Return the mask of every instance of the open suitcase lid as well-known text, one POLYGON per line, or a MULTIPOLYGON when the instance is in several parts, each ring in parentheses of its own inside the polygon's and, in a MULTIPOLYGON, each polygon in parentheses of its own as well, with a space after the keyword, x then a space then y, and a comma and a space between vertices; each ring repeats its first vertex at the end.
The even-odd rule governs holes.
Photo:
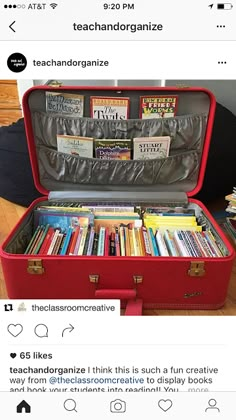
POLYGON ((202 187, 210 143, 216 104, 215 96, 209 91, 203 88, 147 87, 64 87, 37 86, 30 89, 25 93, 23 100, 24 117, 29 151, 35 185, 39 192, 47 196, 49 192, 55 199, 58 191, 59 197, 75 197, 79 194, 93 196, 93 198, 122 196, 127 198, 150 197, 155 198, 159 196, 168 201, 167 197, 175 196, 188 198, 195 195, 202 187), (170 152, 169 157, 161 159, 142 160, 102 160, 94 158, 85 158, 57 152, 57 134, 77 135, 86 137, 123 139, 136 137, 171 136, 170 152), (103 120, 90 118, 90 96, 101 96, 130 97, 129 120, 103 120), (46 95, 48 91, 80 94, 84 96, 84 117, 76 118, 66 117, 61 114, 46 112, 46 95), (177 116, 169 118, 139 119, 140 97, 145 95, 156 96, 161 95, 178 96, 177 116))

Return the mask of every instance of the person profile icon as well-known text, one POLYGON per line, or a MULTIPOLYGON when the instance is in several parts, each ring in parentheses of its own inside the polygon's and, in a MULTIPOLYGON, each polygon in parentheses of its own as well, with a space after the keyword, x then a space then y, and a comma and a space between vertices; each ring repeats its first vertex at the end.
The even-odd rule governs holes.
POLYGON ((210 399, 208 402, 209 408, 208 406, 205 410, 206 413, 208 410, 218 410, 216 411, 220 412, 220 410, 217 406, 216 408, 217 401, 214 399, 210 399))

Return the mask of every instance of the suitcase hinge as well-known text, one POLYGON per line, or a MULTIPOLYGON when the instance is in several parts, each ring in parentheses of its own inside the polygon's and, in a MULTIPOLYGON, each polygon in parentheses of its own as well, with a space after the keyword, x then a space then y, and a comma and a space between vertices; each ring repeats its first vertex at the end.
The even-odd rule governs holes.
POLYGON ((42 260, 40 259, 30 259, 29 261, 28 259, 28 263, 27 272, 30 274, 43 274, 45 270, 42 264, 42 260))
POLYGON ((181 83, 177 83, 176 86, 178 89, 185 89, 191 87, 189 85, 181 83))
POLYGON ((188 271, 189 276, 195 276, 200 277, 205 275, 205 267, 204 269, 205 262, 203 261, 197 262, 193 262, 193 260, 190 264, 190 269, 188 271))
POLYGON ((99 280, 99 275, 93 274, 94 275, 89 275, 89 279, 91 283, 93 283, 98 284, 99 280))

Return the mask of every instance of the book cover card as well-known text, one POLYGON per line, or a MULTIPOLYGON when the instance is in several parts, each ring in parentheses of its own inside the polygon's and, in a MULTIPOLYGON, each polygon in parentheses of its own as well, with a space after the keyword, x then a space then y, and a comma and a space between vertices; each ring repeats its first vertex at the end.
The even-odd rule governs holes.
POLYGON ((133 158, 134 160, 138 160, 155 159, 165 158, 169 156, 170 141, 170 137, 168 136, 164 136, 162 137, 150 137, 134 138, 133 141, 133 158))
POLYGON ((91 118, 97 119, 116 120, 124 120, 129 118, 129 108, 130 98, 125 97, 119 98, 121 97, 91 97, 90 100, 91 114, 91 118))
POLYGON ((166 96, 160 95, 162 96, 144 96, 140 97, 140 118, 144 119, 161 118, 168 118, 176 116, 177 108, 178 96, 166 96))
POLYGON ((57 148, 58 152, 74 155, 81 157, 93 158, 93 138, 87 137, 74 136, 64 135, 57 135, 57 148))
POLYGON ((101 159, 112 160, 110 159, 125 160, 130 160, 131 158, 131 140, 129 139, 122 140, 106 139, 96 139, 95 142, 95 154, 96 158, 101 159))
POLYGON ((84 110, 84 96, 79 94, 52 92, 46 92, 46 112, 50 112, 62 114, 63 116, 72 117, 82 117, 84 110))

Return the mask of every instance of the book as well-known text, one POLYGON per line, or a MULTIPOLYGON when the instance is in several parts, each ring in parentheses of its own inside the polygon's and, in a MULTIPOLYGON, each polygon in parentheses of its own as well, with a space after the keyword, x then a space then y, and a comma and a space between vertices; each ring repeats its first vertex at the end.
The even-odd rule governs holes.
POLYGON ((179 256, 179 253, 176 246, 175 242, 173 238, 173 232, 172 234, 169 230, 165 230, 163 236, 164 234, 164 240, 166 244, 167 250, 168 248, 169 255, 174 256, 179 256))
POLYGON ((52 227, 60 229, 61 232, 64 233, 66 232, 68 227, 71 226, 74 228, 77 226, 84 226, 93 225, 94 217, 92 213, 87 213, 86 216, 81 213, 72 213, 74 212, 68 213, 55 213, 45 212, 42 210, 35 210, 34 215, 35 213, 35 221, 36 225, 42 225, 44 226, 48 224, 52 227))
POLYGON ((140 96, 140 118, 144 119, 159 118, 166 118, 175 117, 177 110, 178 96, 173 96, 162 95, 158 96, 140 96))
POLYGON ((164 136, 160 137, 149 137, 133 138, 133 160, 141 160, 152 159, 165 158, 169 156, 170 140, 170 136, 164 136))
POLYGON ((106 97, 92 96, 90 99, 90 112, 91 118, 97 119, 116 120, 124 120, 129 118, 129 107, 130 99, 127 97, 106 97))
POLYGON ((77 255, 83 255, 83 253, 85 245, 88 229, 88 227, 84 227, 83 230, 80 242, 78 251, 77 255))
POLYGON ((95 231, 93 227, 91 227, 89 241, 88 245, 87 254, 85 255, 90 255, 88 256, 92 255, 92 251, 93 247, 94 237, 95 231))
POLYGON ((175 230, 173 234, 173 235, 177 249, 179 252, 181 256, 186 257, 191 256, 191 255, 188 248, 187 247, 183 237, 180 231, 179 230, 175 230))
POLYGON ((69 93, 59 92, 46 92, 46 112, 60 113, 64 116, 71 117, 83 117, 84 101, 84 96, 82 95, 69 93))
POLYGON ((99 159, 104 159, 109 160, 113 159, 122 160, 130 160, 131 158, 131 139, 95 139, 95 157, 99 159))
POLYGON ((168 249, 164 240, 162 233, 158 230, 155 236, 157 245, 159 250, 159 254, 162 256, 168 256, 170 255, 168 251, 168 249))
POLYGON ((97 252, 97 256, 104 256, 105 248, 105 240, 106 232, 106 228, 102 226, 99 231, 98 245, 97 252))
POLYGON ((60 252, 60 255, 66 255, 67 249, 69 245, 73 230, 73 226, 72 228, 71 226, 67 228, 65 240, 63 244, 63 246, 60 252))
POLYGON ((89 137, 74 136, 66 135, 57 135, 57 148, 58 152, 74 155, 81 157, 92 158, 93 156, 93 138, 89 137))

